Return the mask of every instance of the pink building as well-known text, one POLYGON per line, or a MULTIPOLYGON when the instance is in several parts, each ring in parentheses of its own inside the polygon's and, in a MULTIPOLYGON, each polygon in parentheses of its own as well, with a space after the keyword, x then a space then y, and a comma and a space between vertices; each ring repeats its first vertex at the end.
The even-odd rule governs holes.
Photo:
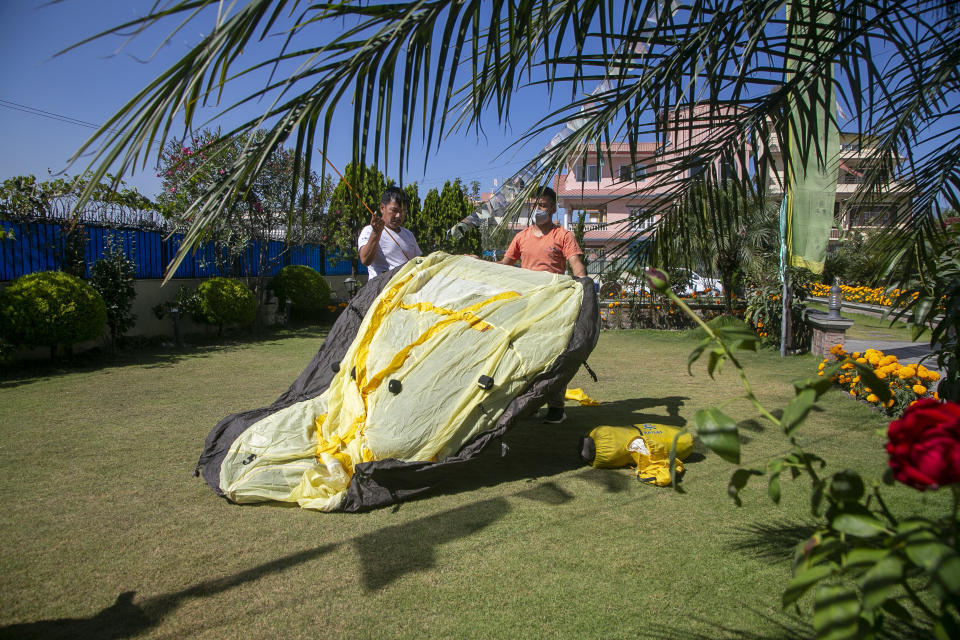
MULTIPOLYGON (((659 217, 655 212, 672 204, 676 180, 693 177, 705 170, 706 166, 690 153, 693 146, 708 145, 711 138, 725 132, 724 118, 736 108, 730 105, 698 105, 693 108, 693 117, 685 107, 657 120, 665 141, 662 147, 652 142, 637 143, 632 156, 629 143, 618 143, 590 148, 584 156, 569 158, 564 172, 554 178, 554 187, 558 196, 558 207, 563 209, 558 222, 567 228, 573 228, 581 217, 585 218, 584 251, 589 262, 588 269, 591 273, 601 273, 609 262, 623 255, 631 241, 642 241, 646 231, 659 217)), ((743 162, 735 161, 726 166, 715 160, 717 175, 739 175, 743 162)), ((750 147, 745 144, 745 161, 750 147)))

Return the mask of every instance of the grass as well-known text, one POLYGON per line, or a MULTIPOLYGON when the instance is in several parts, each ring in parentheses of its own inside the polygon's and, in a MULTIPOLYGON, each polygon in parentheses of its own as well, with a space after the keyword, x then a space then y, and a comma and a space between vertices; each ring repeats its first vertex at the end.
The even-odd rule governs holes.
MULTIPOLYGON (((884 318, 879 316, 841 310, 841 316, 848 319, 854 320, 854 324, 846 333, 846 337, 850 339, 862 339, 866 340, 873 339, 905 341, 909 342, 913 341, 909 325, 900 321, 891 322, 891 318, 884 318)), ((808 307, 824 311, 828 311, 827 305, 808 301, 808 307)), ((929 342, 929 332, 919 339, 920 343, 929 342)))
MULTIPOLYGON (((358 515, 317 513, 273 504, 239 507, 216 497, 192 472, 208 431, 225 414, 271 403, 296 377, 323 339, 316 332, 292 331, 273 338, 216 348, 151 353, 97 368, 36 368, 2 375, 0 411, 0 532, 8 548, 0 573, 0 637, 382 637, 769 638, 813 637, 808 621, 780 608, 778 598, 789 577, 792 549, 812 528, 806 480, 785 481, 782 504, 770 504, 762 484, 748 486, 740 509, 725 496, 732 467, 698 445, 687 466, 683 494, 638 483, 629 470, 594 470, 576 459, 578 438, 596 425, 655 422, 684 426, 698 408, 721 404, 741 391, 732 368, 711 382, 701 362, 688 377, 684 362, 696 340, 673 333, 646 331, 604 333, 589 363, 601 378, 594 384, 583 372, 572 382, 603 403, 600 407, 567 406, 569 421, 557 426, 522 420, 504 439, 508 454, 493 446, 442 491, 393 507, 358 515)), ((829 459, 831 470, 850 468, 878 478, 884 466, 880 416, 836 391, 826 395, 801 432, 805 446, 829 459)), ((817 360, 805 356, 781 360, 774 352, 742 356, 761 401, 781 407, 792 394, 789 380, 815 372, 817 360)), ((741 400, 725 407, 743 426, 744 465, 757 465, 784 449, 783 440, 741 400)), ((890 508, 943 509, 941 497, 894 486, 887 494, 890 508)))

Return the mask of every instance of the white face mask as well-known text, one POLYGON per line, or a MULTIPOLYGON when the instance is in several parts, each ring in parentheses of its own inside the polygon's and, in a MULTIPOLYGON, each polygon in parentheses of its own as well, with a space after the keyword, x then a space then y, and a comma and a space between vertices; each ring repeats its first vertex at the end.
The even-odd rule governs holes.
POLYGON ((535 220, 537 224, 543 224, 551 219, 551 214, 549 211, 541 209, 535 209, 533 212, 535 220))

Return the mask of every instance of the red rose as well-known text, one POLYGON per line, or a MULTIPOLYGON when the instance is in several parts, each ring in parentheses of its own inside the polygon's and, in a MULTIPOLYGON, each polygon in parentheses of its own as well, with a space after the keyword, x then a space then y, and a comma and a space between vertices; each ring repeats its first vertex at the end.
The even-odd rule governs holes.
POLYGON ((890 423, 888 430, 889 441, 886 447, 895 479, 919 490, 934 489, 947 485, 960 483, 960 405, 950 402, 942 403, 930 397, 918 401, 906 409, 901 418, 890 423))

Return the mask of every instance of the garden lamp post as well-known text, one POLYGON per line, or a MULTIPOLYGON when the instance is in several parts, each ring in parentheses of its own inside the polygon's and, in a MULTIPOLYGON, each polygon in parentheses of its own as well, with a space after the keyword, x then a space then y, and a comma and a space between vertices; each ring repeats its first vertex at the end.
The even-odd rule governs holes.
POLYGON ((832 320, 841 319, 841 315, 840 311, 842 306, 842 293, 840 288, 836 282, 835 282, 829 291, 828 300, 828 307, 829 311, 828 318, 832 320))
POLYGON ((358 288, 358 284, 356 280, 352 277, 347 277, 344 281, 345 286, 348 294, 348 297, 352 299, 356 292, 358 288))
POLYGON ((170 314, 173 322, 174 338, 175 344, 178 348, 183 346, 180 331, 180 321, 179 308, 176 306, 170 306, 170 314))

